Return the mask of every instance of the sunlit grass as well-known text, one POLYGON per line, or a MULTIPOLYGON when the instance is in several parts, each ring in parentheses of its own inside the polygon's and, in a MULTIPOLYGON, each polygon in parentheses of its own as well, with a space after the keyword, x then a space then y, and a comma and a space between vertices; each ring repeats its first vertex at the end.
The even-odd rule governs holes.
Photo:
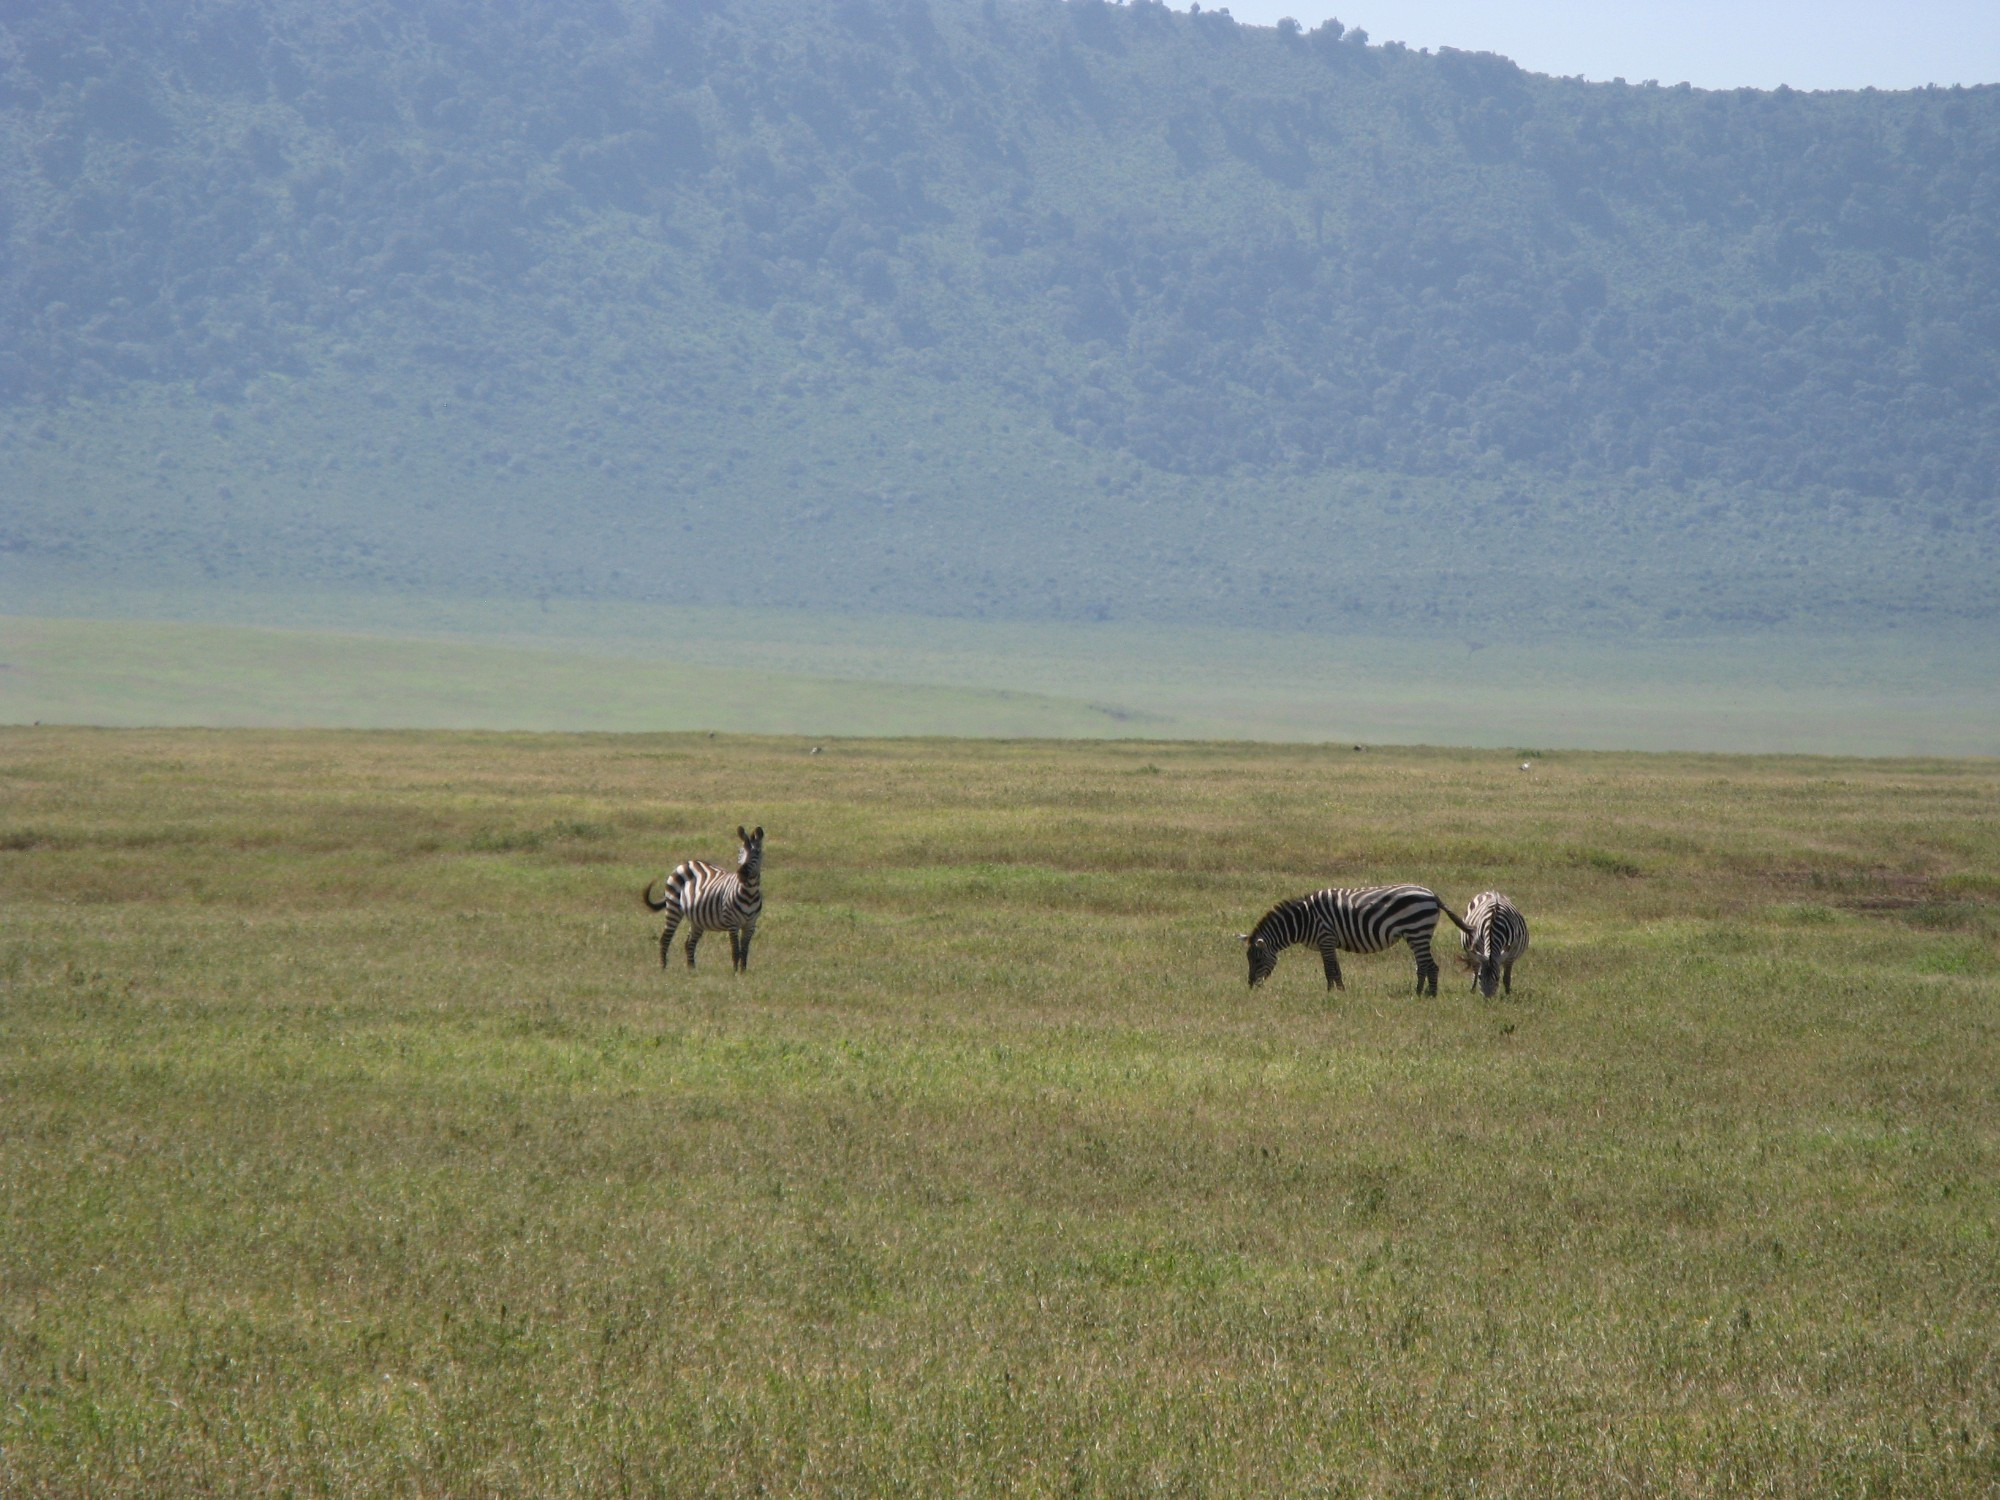
POLYGON ((1994 764, 1553 755, 1524 777, 1510 754, 1200 745, 886 742, 679 738, 9 731, 0 739, 0 1491, 11 1493, 1544 1493, 1975 1493, 2000 1483, 2000 1379, 1989 1332, 2000 1303, 2000 913, 1994 764), (1462 902, 1497 884, 1535 924, 1511 1002, 1479 1001, 1450 964, 1439 1000, 1414 1000, 1407 954, 1353 959, 1340 997, 1295 953, 1253 994, 1233 935, 1278 897, 1330 882, 1413 877, 1462 902), (768 910, 751 972, 662 970, 638 886, 678 856, 722 856, 745 818, 769 827, 768 910))

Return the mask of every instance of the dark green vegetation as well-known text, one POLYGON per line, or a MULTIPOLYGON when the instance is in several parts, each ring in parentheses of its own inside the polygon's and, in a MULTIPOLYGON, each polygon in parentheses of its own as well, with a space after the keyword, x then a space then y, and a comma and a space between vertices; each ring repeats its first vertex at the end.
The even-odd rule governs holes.
POLYGON ((613 0, 492 6, 369 0, 138 0, 10 8, 0 31, 0 452, 11 478, 0 520, 0 583, 19 593, 70 580, 722 601, 1026 618, 1205 620, 1283 629, 1422 624, 1558 635, 1919 623, 1990 627, 2000 555, 2000 89, 1811 96, 1597 85, 1527 75, 1496 57, 1370 46, 1335 25, 1307 34, 1091 0, 613 0))
POLYGON ((6 732, 0 757, 0 1489, 11 1495, 200 1494, 1976 1494, 2000 1485, 2000 1381, 1990 1333, 2000 1297, 2000 775, 1991 764, 1557 755, 1523 778, 1513 755, 1187 746, 801 742, 686 738, 6 732), (1340 1002, 1295 954, 1252 996, 1233 937, 1274 898, 1324 883, 1417 876, 1461 903, 1494 882, 1536 923, 1512 1003, 1409 998, 1407 958, 1355 959, 1340 1002), (660 972, 636 891, 673 854, 720 853, 744 816, 768 825, 767 914, 751 974, 660 972))

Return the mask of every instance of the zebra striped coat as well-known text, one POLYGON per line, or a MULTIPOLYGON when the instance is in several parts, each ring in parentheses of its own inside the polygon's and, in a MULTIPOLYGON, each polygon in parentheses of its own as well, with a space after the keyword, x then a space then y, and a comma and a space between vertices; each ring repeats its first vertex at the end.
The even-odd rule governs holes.
POLYGON ((684 951, 689 969, 695 968, 697 944, 705 931, 726 930, 730 936, 734 972, 746 972, 754 932, 762 910, 761 869, 764 828, 747 831, 739 826, 740 848, 736 873, 703 861, 687 861, 642 891, 642 899, 649 910, 666 913, 666 923, 660 939, 661 966, 669 965, 673 938, 684 921, 690 928, 684 951))
POLYGON ((1439 970, 1431 951, 1431 936, 1441 913, 1463 929, 1464 925, 1429 888, 1408 884, 1361 888, 1332 888, 1277 904, 1261 919, 1251 933, 1238 935, 1247 947, 1250 986, 1254 987, 1274 972, 1279 952, 1293 944, 1310 943, 1320 951, 1329 990, 1344 987, 1336 950, 1367 954, 1383 951, 1399 941, 1407 941, 1417 963, 1417 994, 1436 995, 1439 970))
POLYGON ((1474 897, 1468 906, 1462 943, 1462 961, 1475 970, 1473 987, 1489 1000, 1502 985, 1511 996, 1511 970, 1514 962, 1527 950, 1529 939, 1527 923, 1517 907, 1501 892, 1488 890, 1474 897))

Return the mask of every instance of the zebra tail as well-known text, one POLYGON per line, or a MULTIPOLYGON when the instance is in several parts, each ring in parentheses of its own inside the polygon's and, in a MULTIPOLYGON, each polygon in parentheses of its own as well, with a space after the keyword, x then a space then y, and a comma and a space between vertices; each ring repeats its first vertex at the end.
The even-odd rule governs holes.
POLYGON ((656 886, 664 887, 666 878, 650 882, 642 889, 641 896, 642 902, 650 911, 657 912, 664 910, 668 904, 664 888, 659 901, 655 902, 652 893, 656 886))
POLYGON ((1444 915, 1450 919, 1459 930, 1469 936, 1472 932, 1470 926, 1455 913, 1449 905, 1444 903, 1440 899, 1440 908, 1444 915))

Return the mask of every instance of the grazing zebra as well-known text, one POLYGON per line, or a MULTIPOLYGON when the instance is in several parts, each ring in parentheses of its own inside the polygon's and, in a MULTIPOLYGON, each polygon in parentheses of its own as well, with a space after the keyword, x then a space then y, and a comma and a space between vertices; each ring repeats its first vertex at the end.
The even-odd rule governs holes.
POLYGON ((1528 925, 1517 907, 1501 892, 1488 890, 1474 897, 1468 906, 1460 960, 1475 971, 1474 988, 1490 1000, 1502 984, 1511 996, 1511 967, 1529 945, 1528 925))
POLYGON ((1436 995, 1439 969, 1431 954, 1431 936, 1441 912, 1462 929, 1465 925, 1429 888, 1407 884, 1353 889, 1334 888, 1279 903, 1262 918, 1251 933, 1238 935, 1247 947, 1250 986, 1254 987, 1274 971, 1279 951, 1294 944, 1312 943, 1321 953, 1329 990, 1344 987, 1336 950, 1367 954, 1383 951, 1398 941, 1407 941, 1417 963, 1417 994, 1436 995))
POLYGON ((684 948, 689 969, 695 968, 697 945, 704 931, 727 930, 730 936, 734 972, 746 972, 754 932, 762 910, 761 865, 764 831, 761 826, 748 833, 739 825, 740 848, 736 874, 704 861, 687 861, 641 892, 647 909, 668 914, 660 940, 661 966, 669 965, 673 937, 683 920, 691 928, 684 948), (661 892, 658 900, 653 899, 656 887, 661 892))

